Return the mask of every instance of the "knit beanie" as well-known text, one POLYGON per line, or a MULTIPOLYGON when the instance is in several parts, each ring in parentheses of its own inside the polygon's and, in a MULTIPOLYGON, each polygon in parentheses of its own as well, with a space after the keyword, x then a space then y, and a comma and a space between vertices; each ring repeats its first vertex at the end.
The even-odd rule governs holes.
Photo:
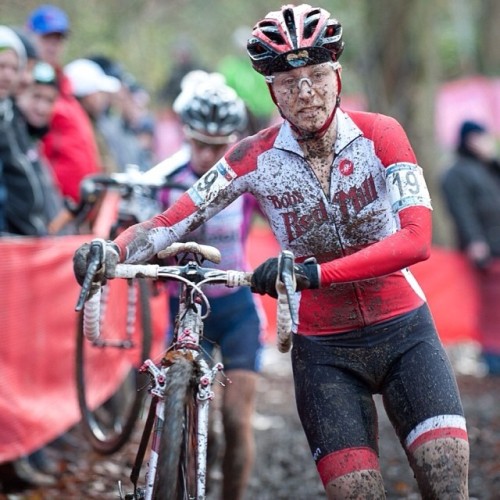
POLYGON ((0 51, 11 49, 15 51, 18 57, 19 61, 19 69, 25 68, 26 60, 26 51, 23 44, 21 40, 14 30, 4 25, 0 25, 0 51))
POLYGON ((467 148, 466 144, 468 137, 471 133, 484 133, 487 131, 484 126, 476 122, 470 120, 466 120, 461 126, 459 134, 459 148, 462 149, 467 148))

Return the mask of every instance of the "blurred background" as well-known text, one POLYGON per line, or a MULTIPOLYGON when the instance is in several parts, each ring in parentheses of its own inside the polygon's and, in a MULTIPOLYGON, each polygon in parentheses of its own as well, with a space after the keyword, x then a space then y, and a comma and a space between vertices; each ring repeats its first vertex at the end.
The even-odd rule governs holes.
MULTIPOLYGON (((498 135, 500 131, 500 46, 496 37, 500 18, 500 3, 496 0, 318 0, 315 5, 326 8, 343 23, 346 47, 342 57, 343 73, 343 106, 376 111, 394 116, 406 129, 428 180, 435 207, 434 240, 438 245, 450 244, 450 230, 436 185, 441 171, 449 162, 460 122, 467 117, 482 121, 498 135)), ((84 2, 69 0, 53 0, 53 4, 61 7, 68 13, 71 24, 71 36, 65 55, 67 61, 90 54, 104 54, 119 61, 149 92, 153 109, 159 113, 172 104, 167 83, 182 64, 216 71, 226 57, 245 57, 241 42, 255 22, 271 10, 279 9, 281 2, 265 0, 242 1, 226 0, 88 0, 84 2)), ((2 0, 0 7, 1 23, 22 26, 28 13, 42 2, 32 0, 2 0)))

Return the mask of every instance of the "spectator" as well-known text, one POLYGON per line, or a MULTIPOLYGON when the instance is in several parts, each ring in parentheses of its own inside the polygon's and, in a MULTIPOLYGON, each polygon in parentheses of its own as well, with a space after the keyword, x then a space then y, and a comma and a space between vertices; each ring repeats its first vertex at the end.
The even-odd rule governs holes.
POLYGON ((168 76, 159 93, 160 100, 166 104, 171 109, 175 100, 181 92, 181 83, 185 76, 192 71, 197 70, 206 70, 203 64, 196 58, 198 53, 194 48, 191 42, 187 37, 178 37, 171 54, 172 62, 168 76))
POLYGON ((108 143, 106 138, 102 133, 97 124, 108 108, 110 104, 110 96, 120 90, 121 84, 117 78, 107 75, 98 64, 91 60, 82 58, 74 60, 64 67, 64 74, 69 78, 71 85, 73 94, 78 100, 80 104, 87 114, 92 124, 93 132, 97 142, 100 156, 100 160, 104 171, 107 173, 117 172, 118 168, 117 163, 108 143))
POLYGON ((71 84, 63 72, 61 65, 66 43, 70 33, 70 24, 66 13, 58 7, 51 5, 42 5, 31 12, 27 19, 26 28, 32 34, 40 59, 52 65, 56 70, 60 91, 51 121, 49 133, 45 135, 42 142, 44 154, 53 170, 63 195, 74 202, 78 202, 80 194, 79 189, 81 180, 87 175, 102 172, 98 149, 91 122, 85 112, 72 93, 71 84))
POLYGON ((467 120, 461 125, 457 141, 456 160, 445 173, 442 180, 442 191, 456 230, 456 242, 474 269, 480 293, 478 322, 482 357, 491 375, 500 375, 500 276, 500 163, 496 154, 495 139, 491 132, 482 124, 467 120))
POLYGON ((39 59, 37 51, 34 42, 29 34, 25 29, 15 27, 11 27, 15 32, 23 43, 26 53, 27 59, 22 78, 18 83, 16 92, 19 93, 23 91, 33 83, 33 70, 36 63, 39 59))
POLYGON ((157 120, 155 138, 155 156, 160 159, 170 156, 181 146, 184 138, 182 132, 182 125, 179 120, 178 116, 173 109, 173 103, 179 95, 182 90, 182 83, 185 76, 189 73, 199 70, 206 72, 205 65, 198 60, 194 49, 190 40, 184 37, 179 37, 172 51, 172 57, 173 61, 167 78, 158 95, 158 98, 162 105, 162 110, 158 113, 157 120))
MULTIPOLYGON (((39 174, 44 195, 44 206, 45 218, 48 222, 48 234, 59 234, 65 225, 72 217, 67 211, 64 205, 63 199, 56 182, 52 171, 48 165, 46 159, 41 156, 40 141, 48 131, 56 101, 59 94, 59 87, 56 73, 53 67, 47 63, 38 61, 33 68, 32 84, 17 94, 16 102, 26 122, 28 133, 32 141, 29 156, 39 174)), ((65 234, 75 232, 74 228, 69 226, 64 229, 65 234)))
POLYGON ((123 125, 126 131, 133 135, 137 143, 138 149, 137 151, 138 159, 137 163, 143 171, 147 170, 152 167, 155 162, 156 157, 155 152, 155 141, 156 125, 155 120, 149 108, 150 104, 150 96, 147 90, 134 79, 124 79, 124 85, 127 91, 123 104, 123 125))
POLYGON ((39 166, 31 161, 31 142, 23 116, 14 102, 13 97, 22 78, 26 61, 26 54, 23 43, 12 29, 2 26, 0 33, 0 56, 1 60, 0 69, 2 77, 0 83, 0 160, 2 164, 2 177, 6 192, 5 220, 4 227, 5 232, 16 235, 39 236, 46 235, 48 222, 44 209, 43 187, 41 182, 39 166))
POLYGON ((7 195, 8 181, 7 177, 11 175, 10 171, 15 169, 12 165, 13 157, 11 147, 13 129, 12 125, 14 117, 14 108, 12 96, 21 78, 26 59, 26 53, 22 42, 13 30, 5 26, 0 26, 0 232, 5 231, 8 225, 7 204, 7 195))

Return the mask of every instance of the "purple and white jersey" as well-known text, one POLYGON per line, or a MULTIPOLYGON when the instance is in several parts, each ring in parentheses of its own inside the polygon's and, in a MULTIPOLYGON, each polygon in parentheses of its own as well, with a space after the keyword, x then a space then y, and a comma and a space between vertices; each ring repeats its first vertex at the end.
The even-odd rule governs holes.
MULTIPOLYGON (((238 198, 200 227, 183 236, 179 241, 191 241, 216 247, 221 253, 222 259, 220 264, 216 265, 207 261, 203 266, 229 270, 249 270, 246 254, 245 246, 249 231, 252 215, 259 209, 256 201, 250 194, 238 198)), ((177 170, 169 177, 169 181, 189 188, 199 180, 199 176, 194 173, 188 162, 177 170)), ((185 191, 179 189, 165 188, 159 193, 159 200, 164 210, 173 205, 185 191)), ((219 297, 233 293, 236 289, 229 288, 224 286, 212 286, 204 288, 208 297, 219 297)), ((172 282, 172 293, 177 289, 176 284, 172 282)))

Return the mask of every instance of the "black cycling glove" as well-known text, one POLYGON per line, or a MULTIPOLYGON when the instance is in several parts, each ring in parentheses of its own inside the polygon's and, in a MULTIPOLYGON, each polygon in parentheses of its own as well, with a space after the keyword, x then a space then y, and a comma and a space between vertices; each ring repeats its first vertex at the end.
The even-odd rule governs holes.
MULTIPOLYGON (((252 277, 251 288, 252 292, 263 295, 267 294, 277 299, 276 285, 276 281, 278 273, 278 258, 270 258, 255 269, 252 277)), ((294 269, 297 286, 297 291, 308 289, 316 289, 320 287, 319 272, 319 267, 315 258, 309 258, 303 263, 294 263, 294 269)))
MULTIPOLYGON (((94 277, 94 281, 97 282, 105 283, 105 278, 113 272, 119 260, 119 250, 116 244, 110 241, 106 242, 104 260, 104 264, 98 272, 98 274, 94 277)), ((88 259, 90 247, 90 243, 85 243, 77 249, 73 257, 73 268, 75 277, 80 286, 82 286, 86 275, 89 262, 88 259)))

